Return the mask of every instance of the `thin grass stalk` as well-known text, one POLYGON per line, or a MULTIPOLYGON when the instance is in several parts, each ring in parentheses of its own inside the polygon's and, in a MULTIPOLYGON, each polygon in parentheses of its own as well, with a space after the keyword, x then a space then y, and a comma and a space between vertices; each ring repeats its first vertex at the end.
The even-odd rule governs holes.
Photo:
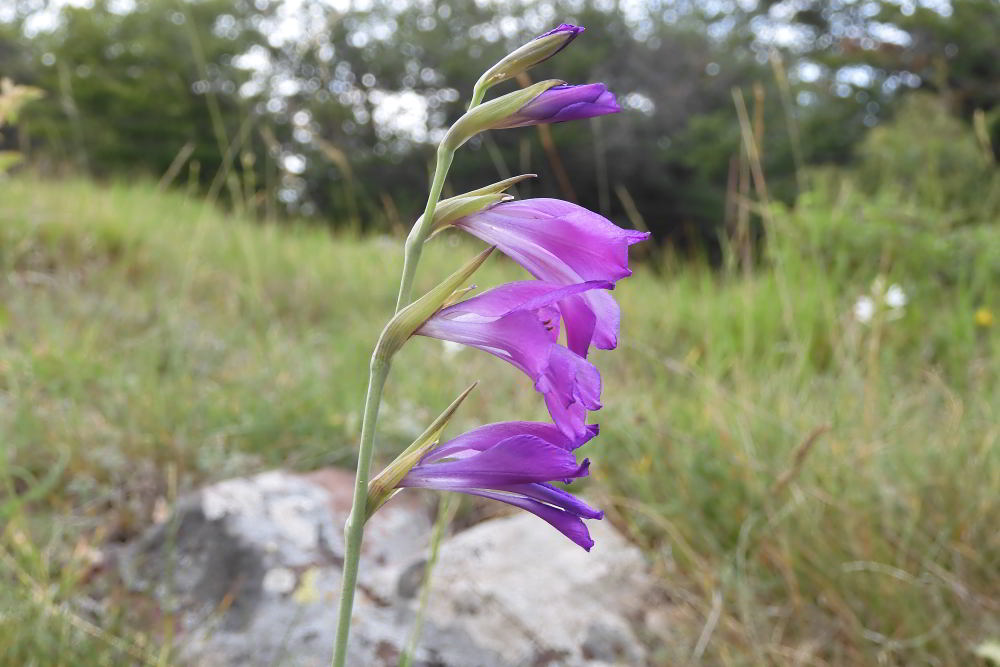
POLYGON ((433 576, 440 554, 440 547, 447 527, 454 517, 459 505, 458 497, 450 494, 445 494, 442 498, 438 508, 438 513, 433 530, 428 560, 426 564, 421 590, 418 611, 404 652, 399 663, 400 667, 410 667, 421 636, 430 596, 433 576))

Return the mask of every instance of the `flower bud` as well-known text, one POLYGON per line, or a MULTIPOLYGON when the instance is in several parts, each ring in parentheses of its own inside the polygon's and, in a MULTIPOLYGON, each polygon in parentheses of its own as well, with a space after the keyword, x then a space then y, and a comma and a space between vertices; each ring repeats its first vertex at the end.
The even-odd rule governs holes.
POLYGON ((450 298, 455 290, 476 271, 495 249, 491 247, 480 253, 465 265, 423 296, 398 312, 383 329, 375 348, 373 357, 387 363, 406 341, 424 322, 438 311, 450 298))
POLYGON ((500 127, 505 127, 504 122, 533 100, 549 89, 565 83, 561 80, 553 79, 540 82, 481 104, 466 112, 449 130, 442 142, 441 147, 446 150, 453 151, 480 132, 500 127))
POLYGON ((546 123, 555 123, 582 119, 619 112, 621 110, 614 96, 603 83, 580 85, 561 85, 550 87, 532 99, 516 111, 494 125, 492 129, 506 129, 546 123))
POLYGON ((545 33, 520 47, 506 56, 483 74, 477 83, 476 89, 483 91, 501 82, 510 79, 553 56, 567 46, 579 34, 584 31, 583 27, 576 26, 569 24, 562 24, 556 28, 545 33))

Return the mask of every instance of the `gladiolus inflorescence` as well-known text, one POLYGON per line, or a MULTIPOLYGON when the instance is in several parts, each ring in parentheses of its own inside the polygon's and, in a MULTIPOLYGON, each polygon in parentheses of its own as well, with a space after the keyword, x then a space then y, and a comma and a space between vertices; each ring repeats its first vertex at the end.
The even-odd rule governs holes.
POLYGON ((587 358, 591 348, 615 349, 620 337, 620 308, 611 293, 618 281, 629 276, 628 247, 648 238, 649 234, 620 228, 607 219, 575 204, 553 199, 516 200, 505 191, 530 175, 519 176, 439 201, 455 151, 479 132, 575 120, 620 112, 615 97, 604 84, 569 85, 555 78, 482 102, 488 89, 557 54, 583 32, 583 28, 563 23, 508 54, 477 81, 468 111, 449 128, 440 144, 427 203, 407 238, 395 317, 387 323, 372 353, 352 510, 345 529, 346 548, 334 661, 335 667, 344 666, 365 521, 405 488, 435 489, 493 499, 533 513, 587 551, 595 545, 584 521, 602 519, 603 513, 561 487, 589 474, 590 461, 576 459, 575 450, 598 434, 598 426, 587 422, 590 413, 601 408, 601 377, 598 368, 587 358), (529 377, 549 412, 552 423, 513 421, 484 425, 443 442, 442 435, 448 423, 475 385, 469 387, 396 459, 369 481, 375 430, 382 392, 395 353, 414 336, 430 337, 471 347, 499 357, 529 377), (489 247, 411 304, 411 291, 423 243, 452 226, 485 242, 489 247), (535 279, 502 284, 470 297, 467 281, 495 249, 512 258, 535 279))

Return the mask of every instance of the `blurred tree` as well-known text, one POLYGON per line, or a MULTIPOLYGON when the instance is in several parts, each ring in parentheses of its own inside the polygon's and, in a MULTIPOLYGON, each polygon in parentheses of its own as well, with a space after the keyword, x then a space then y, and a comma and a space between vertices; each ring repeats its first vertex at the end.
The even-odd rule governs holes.
MULTIPOLYGON (((867 0, 860 2, 813 0, 765 0, 745 15, 743 36, 763 48, 762 40, 784 27, 789 49, 797 60, 817 67, 817 83, 828 87, 822 92, 844 99, 864 93, 858 106, 866 114, 869 127, 895 101, 896 93, 913 87, 935 92, 949 101, 952 111, 968 121, 977 109, 988 111, 1000 105, 1000 4, 995 0, 957 0, 949 2, 921 0, 867 0)), ((1000 132, 1000 124, 995 124, 992 132, 1000 132)))
POLYGON ((858 142, 893 109, 902 89, 928 86, 948 95, 959 114, 997 106, 997 4, 988 0, 968 0, 939 12, 914 2, 819 2, 815 0, 617 3, 606 0, 552 0, 508 6, 438 0, 375 0, 341 13, 322 0, 137 0, 132 7, 110 0, 96 0, 92 9, 62 7, 55 30, 33 28, 34 0, 16 0, 13 21, 0 24, 0 53, 5 73, 48 92, 21 124, 40 154, 69 159, 99 175, 140 171, 175 176, 171 166, 189 145, 191 171, 213 195, 225 186, 233 203, 274 214, 278 208, 372 230, 408 226, 422 206, 433 142, 459 114, 479 73, 513 47, 561 21, 585 25, 588 31, 571 47, 530 73, 533 78, 559 77, 574 83, 606 80, 619 95, 625 113, 593 121, 493 133, 476 138, 459 156, 448 187, 461 191, 515 173, 534 171, 542 177, 519 187, 521 196, 563 196, 619 219, 638 214, 660 238, 715 244, 727 215, 727 191, 748 180, 731 90, 738 85, 747 99, 772 196, 789 201, 795 197, 803 165, 853 160, 858 142))
POLYGON ((45 103, 36 105, 21 127, 55 159, 68 159, 98 175, 142 171, 160 177, 187 143, 194 147, 190 159, 200 165, 202 178, 213 179, 251 110, 255 98, 236 94, 250 74, 234 65, 234 58, 253 45, 267 42, 255 26, 261 12, 247 3, 212 0, 191 3, 168 0, 140 0, 131 11, 119 11, 110 0, 97 0, 91 8, 62 7, 56 29, 20 39, 28 56, 20 68, 25 80, 50 92, 45 103))

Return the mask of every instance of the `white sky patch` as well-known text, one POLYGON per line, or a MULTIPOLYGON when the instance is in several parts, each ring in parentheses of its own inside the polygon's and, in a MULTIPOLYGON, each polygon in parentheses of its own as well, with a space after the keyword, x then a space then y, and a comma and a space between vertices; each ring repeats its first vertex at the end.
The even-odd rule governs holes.
POLYGON ((428 140, 428 102, 424 97, 413 91, 403 91, 399 92, 379 90, 372 90, 367 97, 374 107, 373 118, 380 136, 384 138, 390 136, 402 136, 417 142, 424 142, 428 140))
POLYGON ((287 154, 282 159, 282 166, 287 172, 298 175, 304 173, 307 165, 307 160, 303 155, 297 154, 287 154))
POLYGON ((856 87, 865 88, 871 86, 875 79, 875 72, 869 65, 852 65, 840 68, 836 74, 836 81, 841 84, 849 84, 856 87))
POLYGON ((135 10, 137 5, 135 0, 110 0, 108 7, 111 12, 117 14, 122 15, 127 14, 135 10))
POLYGON ((283 0, 278 4, 275 18, 264 22, 261 29, 268 37, 268 41, 273 47, 277 48, 289 43, 300 42, 311 39, 318 33, 326 29, 326 14, 331 9, 339 13, 347 12, 353 7, 364 10, 361 2, 346 0, 283 0))
POLYGON ((754 30, 757 37, 765 43, 785 48, 793 49, 807 46, 812 40, 812 31, 804 26, 776 23, 760 23, 754 30))
POLYGON ((805 83, 811 83, 817 81, 822 74, 822 67, 816 63, 808 62, 800 62, 795 68, 795 75, 798 80, 805 83))
POLYGON ((902 46, 908 46, 913 40, 906 31, 891 24, 877 22, 873 22, 868 25, 868 29, 871 35, 876 39, 882 42, 890 43, 902 46))
POLYGON ((271 66, 271 60, 268 51, 262 46, 258 44, 253 46, 245 53, 235 56, 232 61, 235 66, 241 69, 257 72, 264 72, 270 70, 271 66))
POLYGON ((54 31, 59 25, 59 14, 62 8, 68 6, 82 8, 91 8, 94 0, 51 0, 41 10, 31 13, 26 19, 24 25, 25 35, 30 38, 42 33, 54 31))
POLYGON ((916 6, 920 6, 928 8, 943 16, 948 17, 953 13, 952 0, 895 0, 895 4, 899 6, 905 15, 912 15, 916 6))
POLYGON ((655 104, 652 99, 638 92, 631 92, 622 98, 622 104, 625 108, 635 110, 645 115, 650 116, 655 112, 655 104))
POLYGON ((274 87, 275 93, 281 96, 290 97, 295 95, 301 90, 301 83, 297 80, 293 78, 282 78, 274 87))
POLYGON ((250 80, 239 86, 241 87, 237 90, 242 97, 247 98, 254 97, 261 94, 265 88, 262 82, 255 80, 250 80))

